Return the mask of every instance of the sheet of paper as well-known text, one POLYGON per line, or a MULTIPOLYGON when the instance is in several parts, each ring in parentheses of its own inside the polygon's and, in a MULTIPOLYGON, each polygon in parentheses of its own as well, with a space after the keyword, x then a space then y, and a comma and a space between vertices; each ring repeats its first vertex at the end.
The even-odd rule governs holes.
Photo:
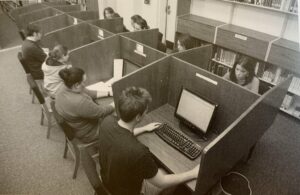
POLYGON ((107 91, 111 90, 111 86, 109 86, 105 83, 101 81, 101 82, 96 83, 88 86, 86 88, 90 90, 103 91, 107 91))
POLYGON ((123 59, 114 59, 114 63, 113 76, 114 78, 118 79, 122 78, 123 70, 123 59))

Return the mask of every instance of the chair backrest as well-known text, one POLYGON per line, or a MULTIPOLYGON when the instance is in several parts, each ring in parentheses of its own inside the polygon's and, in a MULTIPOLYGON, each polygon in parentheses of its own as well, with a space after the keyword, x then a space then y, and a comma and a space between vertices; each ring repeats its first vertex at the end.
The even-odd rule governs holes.
POLYGON ((81 149, 80 147, 81 159, 81 163, 83 167, 87 177, 95 191, 97 195, 111 195, 103 184, 97 172, 96 163, 93 158, 91 154, 87 151, 87 148, 83 147, 81 149))
POLYGON ((27 74, 27 80, 30 86, 38 100, 41 105, 44 105, 45 103, 45 99, 38 86, 33 78, 31 74, 27 74))
POLYGON ((30 74, 31 73, 29 68, 25 62, 23 58, 22 52, 18 52, 18 57, 19 61, 21 64, 26 74, 30 74))
POLYGON ((69 125, 67 123, 61 115, 59 115, 55 107, 55 101, 52 101, 50 104, 52 111, 54 117, 56 121, 63 131, 68 139, 69 141, 73 140, 75 135, 74 136, 74 131, 72 127, 69 125))
POLYGON ((25 40, 26 38, 25 31, 21 29, 20 31, 19 29, 19 34, 22 40, 25 40))

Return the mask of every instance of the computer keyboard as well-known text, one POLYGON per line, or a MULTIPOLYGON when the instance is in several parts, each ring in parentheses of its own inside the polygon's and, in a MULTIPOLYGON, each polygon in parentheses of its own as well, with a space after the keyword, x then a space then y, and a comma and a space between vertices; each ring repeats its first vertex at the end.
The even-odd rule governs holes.
POLYGON ((166 123, 161 125, 155 130, 155 133, 167 143, 179 151, 190 159, 194 160, 195 159, 201 154, 202 148, 184 135, 179 132, 175 130, 167 124, 166 123))

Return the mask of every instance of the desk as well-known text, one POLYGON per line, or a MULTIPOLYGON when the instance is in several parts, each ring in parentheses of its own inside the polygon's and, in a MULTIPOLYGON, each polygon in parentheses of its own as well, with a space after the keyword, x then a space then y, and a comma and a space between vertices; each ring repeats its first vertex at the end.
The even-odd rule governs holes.
MULTIPOLYGON (((137 137, 140 142, 147 146, 160 162, 164 165, 166 169, 173 173, 181 173, 189 170, 193 168, 200 163, 200 159, 201 155, 195 160, 191 160, 186 157, 178 151, 169 145, 160 138, 154 133, 144 133, 137 137)), ((158 122, 167 123, 171 126, 176 130, 184 132, 186 131, 185 127, 179 126, 179 120, 174 117, 174 113, 175 109, 174 107, 168 104, 164 104, 164 105, 154 110, 147 114, 141 124, 137 126, 142 126, 147 124, 151 122, 158 122)), ((186 183, 186 184, 190 190, 195 191, 196 180, 191 181, 186 183)), ((209 141, 205 142, 197 140, 197 138, 191 136, 187 136, 192 138, 195 142, 204 147, 209 144, 209 141)))

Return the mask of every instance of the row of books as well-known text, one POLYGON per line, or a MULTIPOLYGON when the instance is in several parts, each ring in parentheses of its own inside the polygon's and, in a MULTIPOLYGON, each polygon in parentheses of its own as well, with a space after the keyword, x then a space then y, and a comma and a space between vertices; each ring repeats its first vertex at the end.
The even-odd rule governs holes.
POLYGON ((300 78, 297 77, 293 77, 292 81, 289 87, 289 91, 291 91, 297 93, 297 95, 300 94, 300 78))
POLYGON ((238 55, 234 52, 229 51, 222 48, 217 48, 217 50, 215 54, 214 59, 225 64, 230 67, 234 67, 233 66, 236 60, 237 56, 238 55))
POLYGON ((289 94, 287 94, 284 99, 281 106, 282 109, 287 110, 290 108, 293 103, 294 99, 294 96, 289 94))
POLYGON ((293 12, 294 13, 298 13, 298 0, 231 0, 233 1, 242 2, 246 3, 259 5, 263 6, 270 7, 278 9, 285 11, 293 12))

